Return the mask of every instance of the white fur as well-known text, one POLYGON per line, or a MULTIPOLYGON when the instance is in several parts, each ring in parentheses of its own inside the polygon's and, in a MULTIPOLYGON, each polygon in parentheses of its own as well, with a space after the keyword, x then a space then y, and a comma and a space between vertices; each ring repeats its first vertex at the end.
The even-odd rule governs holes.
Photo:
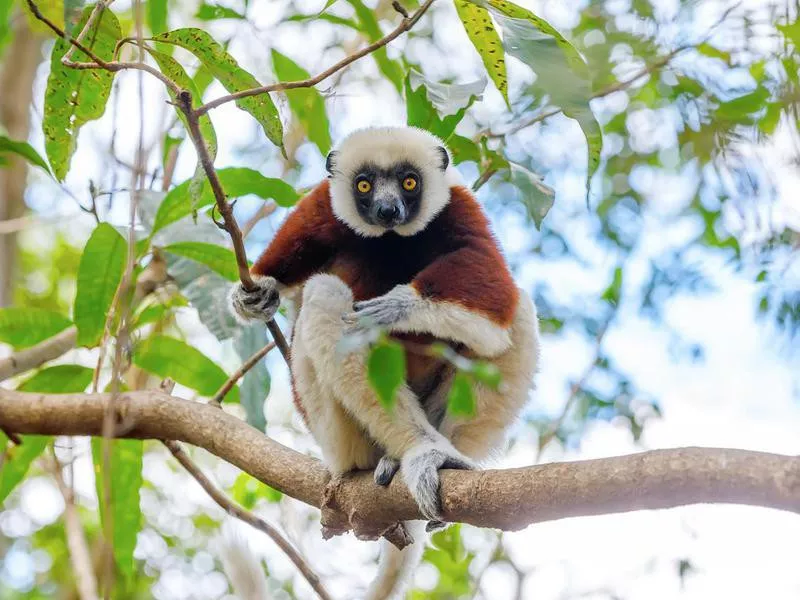
POLYGON ((353 178, 366 163, 385 169, 402 162, 408 162, 418 169, 422 177, 423 189, 419 212, 412 222, 395 227, 394 231, 403 236, 411 236, 422 231, 450 200, 450 186, 461 185, 460 176, 452 166, 443 172, 439 166, 442 159, 437 147, 445 147, 443 141, 428 131, 413 127, 381 127, 357 130, 344 139, 339 146, 333 162, 334 166, 330 187, 332 206, 335 216, 359 234, 368 237, 379 237, 388 231, 383 227, 365 222, 358 212, 352 192, 353 178))
POLYGON ((402 285, 396 287, 386 294, 407 306, 407 315, 402 319, 388 326, 390 331, 417 333, 430 333, 439 338, 463 343, 479 356, 490 358, 495 357, 508 350, 511 345, 511 339, 509 330, 498 325, 487 318, 454 302, 436 301, 421 297, 411 285, 402 285))

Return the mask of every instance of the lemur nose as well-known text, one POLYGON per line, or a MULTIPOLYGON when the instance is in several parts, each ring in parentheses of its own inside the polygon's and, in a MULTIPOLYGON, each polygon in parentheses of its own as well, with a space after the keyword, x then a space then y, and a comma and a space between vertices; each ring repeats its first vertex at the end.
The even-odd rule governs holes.
POLYGON ((390 205, 388 206, 382 206, 378 208, 377 212, 377 216, 380 221, 386 223, 397 221, 400 215, 400 210, 398 206, 394 205, 390 205))

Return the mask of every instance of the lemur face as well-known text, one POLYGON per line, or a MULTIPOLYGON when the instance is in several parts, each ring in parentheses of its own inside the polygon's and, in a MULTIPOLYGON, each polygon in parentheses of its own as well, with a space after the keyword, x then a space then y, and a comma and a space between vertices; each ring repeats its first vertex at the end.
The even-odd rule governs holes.
POLYGON ((424 130, 408 127, 365 128, 352 133, 327 158, 326 167, 330 175, 330 192, 333 211, 337 218, 359 234, 368 237, 379 237, 391 231, 403 236, 410 236, 422 231, 449 201, 453 170, 449 168, 449 155, 441 140, 424 130))
POLYGON ((352 191, 358 213, 366 223, 390 229, 409 223, 417 216, 424 187, 423 179, 419 169, 407 162, 384 168, 367 162, 356 174, 352 183, 352 191))

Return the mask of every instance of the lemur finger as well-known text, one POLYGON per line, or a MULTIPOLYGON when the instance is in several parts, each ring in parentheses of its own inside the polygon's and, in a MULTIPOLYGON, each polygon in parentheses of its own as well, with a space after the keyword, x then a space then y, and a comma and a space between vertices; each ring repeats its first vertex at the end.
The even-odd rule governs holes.
POLYGON ((477 468, 473 463, 466 459, 461 457, 455 456, 448 456, 439 468, 444 469, 467 470, 473 470, 477 468))
POLYGON ((400 461, 391 457, 384 455, 380 460, 374 471, 374 479, 375 483, 384 487, 389 485, 400 468, 400 461))

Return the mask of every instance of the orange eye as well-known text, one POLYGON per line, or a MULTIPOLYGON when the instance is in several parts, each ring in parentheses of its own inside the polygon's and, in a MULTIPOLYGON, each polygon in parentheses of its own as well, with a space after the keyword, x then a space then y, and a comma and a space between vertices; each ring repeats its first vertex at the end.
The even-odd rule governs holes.
POLYGON ((414 177, 409 176, 404 179, 402 183, 403 189, 409 192, 415 190, 418 184, 417 179, 414 177))
POLYGON ((359 193, 365 194, 369 192, 372 188, 371 183, 363 178, 362 180, 358 181, 356 186, 359 193))

